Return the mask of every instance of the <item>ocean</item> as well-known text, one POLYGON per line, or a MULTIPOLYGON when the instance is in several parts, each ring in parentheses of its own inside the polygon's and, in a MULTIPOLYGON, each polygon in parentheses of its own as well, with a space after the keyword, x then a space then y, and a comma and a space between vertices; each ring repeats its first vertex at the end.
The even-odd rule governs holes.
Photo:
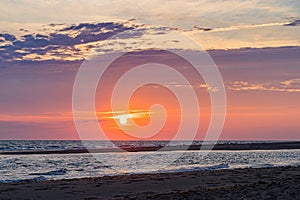
MULTIPOLYGON (((4 154, 0 155, 0 182, 16 182, 28 180, 50 180, 92 177, 110 176, 128 174, 161 173, 206 170, 231 169, 238 168, 257 168, 283 166, 296 166, 300 165, 300 150, 268 150, 214 151, 184 151, 180 150, 176 151, 158 151, 136 152, 110 152, 110 151, 99 153, 64 153, 56 154, 55 151, 68 150, 78 150, 86 148, 96 149, 107 148, 115 148, 110 142, 102 141, 86 141, 83 145, 81 141, 0 141, 0 153, 7 152, 50 151, 54 153, 44 154, 4 154)), ((162 146, 168 145, 168 141, 120 141, 115 142, 118 146, 133 147, 162 146)), ((258 141, 220 141, 218 143, 254 143, 258 141)), ((177 141, 169 144, 175 146, 184 146, 190 142, 184 141, 177 141)), ((201 144, 201 141, 194 141, 193 144, 201 144)))

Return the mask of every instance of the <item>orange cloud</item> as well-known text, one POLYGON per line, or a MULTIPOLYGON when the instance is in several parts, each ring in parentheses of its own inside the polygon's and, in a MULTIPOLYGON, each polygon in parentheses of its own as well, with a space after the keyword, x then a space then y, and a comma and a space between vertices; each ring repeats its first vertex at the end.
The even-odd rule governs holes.
POLYGON ((290 79, 292 80, 288 80, 280 82, 276 84, 268 83, 250 83, 246 81, 236 81, 227 86, 227 89, 237 91, 248 91, 252 90, 267 91, 286 92, 300 92, 300 79, 290 79))

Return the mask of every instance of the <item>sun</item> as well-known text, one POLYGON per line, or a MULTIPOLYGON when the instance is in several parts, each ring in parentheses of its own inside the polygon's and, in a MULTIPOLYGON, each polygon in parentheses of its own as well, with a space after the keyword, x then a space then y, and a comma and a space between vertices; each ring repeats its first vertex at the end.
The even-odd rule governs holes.
POLYGON ((124 115, 123 115, 119 117, 119 123, 123 125, 127 124, 127 122, 128 116, 124 115))
POLYGON ((122 129, 126 127, 129 128, 129 127, 133 128, 135 126, 139 126, 135 124, 136 121, 134 120, 140 119, 142 120, 150 114, 153 113, 147 110, 130 110, 131 113, 123 111, 118 111, 110 112, 104 111, 106 112, 100 112, 96 113, 99 115, 101 114, 106 115, 111 114, 114 116, 101 117, 99 118, 108 119, 114 119, 115 121, 119 126, 119 128, 123 128, 122 129))

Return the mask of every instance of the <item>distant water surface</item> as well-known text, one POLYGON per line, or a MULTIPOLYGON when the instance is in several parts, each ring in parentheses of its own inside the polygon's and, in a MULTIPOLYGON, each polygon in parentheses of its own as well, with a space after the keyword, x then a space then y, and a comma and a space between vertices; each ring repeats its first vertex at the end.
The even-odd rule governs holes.
MULTIPOLYGON (((212 141, 191 141, 193 142, 187 141, 171 141, 173 142, 167 141, 114 141, 110 142, 106 141, 85 141, 84 144, 80 141, 55 140, 5 140, 1 141, 0 139, 0 152, 15 151, 21 151, 32 150, 41 151, 54 150, 52 151, 59 150, 75 150, 87 148, 93 149, 104 148, 115 148, 116 146, 123 147, 129 147, 127 146, 136 147, 162 146, 181 146, 193 144, 193 145, 208 144, 215 143, 212 141)), ((254 143, 258 143, 263 142, 261 141, 217 141, 218 144, 232 144, 254 143)), ((268 143, 272 141, 262 141, 268 143)))
MULTIPOLYGON (((183 171, 208 170, 254 167, 258 168, 263 167, 286 166, 291 165, 300 165, 300 150, 270 150, 266 151, 219 151, 205 152, 193 151, 139 152, 112 153, 90 154, 60 154, 38 155, 0 155, 0 182, 13 182, 31 179, 36 180, 63 179, 125 174, 144 173, 159 173, 183 171)), ((80 141, 0 141, 0 151, 42 150, 53 150, 76 149, 84 148, 80 141)), ((158 145, 166 145, 168 141, 145 141, 137 142, 128 141, 121 142, 117 145, 145 146, 158 145)), ((91 141, 87 144, 91 148, 112 148, 111 144, 104 142, 91 141)), ((185 145, 186 141, 179 141, 173 145, 185 145)), ((254 141, 234 141, 239 143, 252 142, 254 141)), ((194 144, 201 144, 201 141, 195 141, 194 144)), ((230 141, 220 141, 227 144, 230 141)))

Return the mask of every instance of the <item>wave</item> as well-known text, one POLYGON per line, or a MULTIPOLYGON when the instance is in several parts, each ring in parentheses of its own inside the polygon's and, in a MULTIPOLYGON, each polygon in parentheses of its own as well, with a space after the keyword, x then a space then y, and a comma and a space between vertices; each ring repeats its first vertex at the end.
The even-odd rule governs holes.
POLYGON ((218 164, 220 165, 216 165, 205 167, 203 167, 202 170, 213 170, 224 169, 228 169, 229 168, 229 164, 218 164))
POLYGON ((268 168, 280 166, 281 165, 277 165, 266 163, 262 164, 260 164, 252 165, 251 168, 268 168))
POLYGON ((202 171, 217 170, 226 169, 230 168, 229 164, 225 163, 224 164, 220 164, 208 166, 195 167, 189 168, 170 169, 157 171, 156 173, 168 173, 185 172, 191 172, 202 171))
POLYGON ((68 170, 65 168, 57 170, 47 172, 35 173, 31 173, 28 175, 33 175, 46 176, 50 176, 63 175, 67 174, 68 170))
POLYGON ((14 179, 0 180, 0 183, 17 183, 21 182, 36 181, 43 181, 47 180, 47 178, 43 176, 37 176, 39 177, 35 177, 26 179, 14 179))

